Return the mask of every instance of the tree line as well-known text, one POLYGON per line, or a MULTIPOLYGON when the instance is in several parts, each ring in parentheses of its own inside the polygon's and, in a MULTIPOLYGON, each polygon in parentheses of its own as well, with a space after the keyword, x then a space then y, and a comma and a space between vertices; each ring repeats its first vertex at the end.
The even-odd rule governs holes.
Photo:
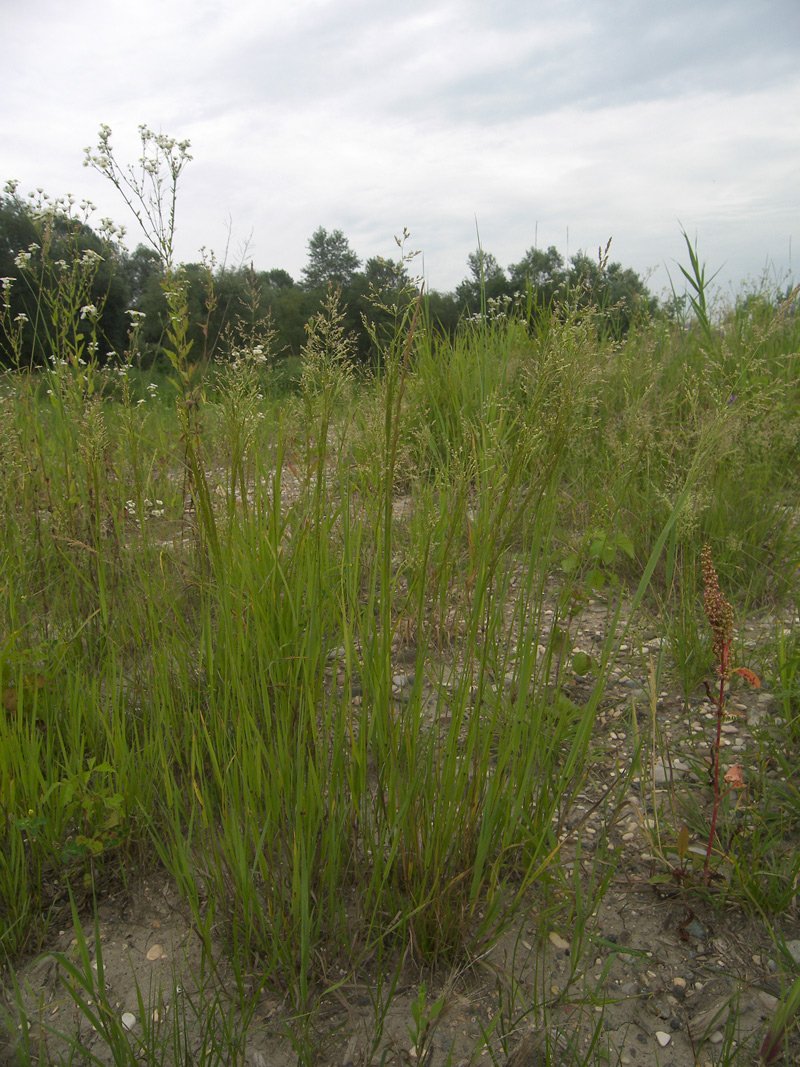
MULTIPOLYGON (((66 271, 67 258, 89 254, 101 257, 92 281, 91 299, 98 310, 93 326, 100 339, 96 356, 100 362, 127 349, 131 310, 142 313, 139 340, 143 365, 159 360, 167 324, 167 305, 164 293, 165 266, 157 250, 141 244, 130 253, 122 244, 67 213, 51 215, 43 249, 40 213, 12 190, 0 198, 0 277, 4 278, 4 322, 21 324, 26 365, 39 365, 49 357, 52 344, 41 299, 62 284, 56 264, 66 271), (31 257, 23 270, 20 254, 31 257)), ((393 260, 376 256, 361 260, 341 230, 319 227, 308 241, 308 260, 298 280, 282 269, 256 271, 252 265, 226 266, 210 261, 184 264, 193 349, 201 359, 221 354, 226 325, 244 313, 260 320, 270 316, 276 356, 299 355, 306 338, 305 328, 331 284, 340 287, 347 328, 355 335, 359 358, 367 364, 377 358, 363 321, 381 319, 381 306, 413 298, 413 288, 404 257, 393 260)), ((504 269, 492 254, 480 248, 468 257, 468 274, 453 292, 429 291, 426 296, 426 311, 434 328, 452 336, 466 320, 508 313, 513 304, 516 312, 535 319, 568 291, 580 305, 602 308, 601 327, 615 337, 623 337, 635 320, 656 313, 657 304, 636 271, 581 253, 566 261, 553 246, 547 249, 530 248, 520 261, 504 269)), ((0 359, 6 366, 14 359, 7 337, 0 332, 0 359)))

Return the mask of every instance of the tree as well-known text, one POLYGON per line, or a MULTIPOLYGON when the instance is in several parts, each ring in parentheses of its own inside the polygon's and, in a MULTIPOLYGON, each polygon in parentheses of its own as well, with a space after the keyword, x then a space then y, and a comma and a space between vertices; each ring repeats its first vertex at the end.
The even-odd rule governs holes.
POLYGON ((408 284, 410 280, 406 266, 402 261, 397 262, 378 256, 367 259, 363 273, 368 284, 379 293, 395 293, 408 284))
POLYGON ((345 287, 349 285, 361 262, 341 230, 336 229, 330 235, 324 227, 319 227, 308 241, 309 259, 308 263, 303 269, 303 283, 306 290, 322 289, 332 283, 345 287))
POLYGON ((281 290, 294 287, 295 283, 291 275, 285 269, 276 268, 261 273, 259 280, 263 282, 268 288, 281 290))
POLYGON ((594 305, 602 312, 602 332, 616 339, 620 339, 626 335, 633 322, 653 314, 657 307, 657 301, 652 297, 640 276, 632 268, 624 268, 617 262, 607 264, 603 257, 596 259, 581 252, 572 257, 568 277, 569 288, 576 295, 578 304, 583 307, 594 305))
POLYGON ((153 280, 159 286, 164 275, 164 267, 160 256, 154 249, 140 243, 134 252, 124 257, 121 267, 122 273, 127 282, 132 307, 138 307, 140 301, 148 290, 153 280))
POLYGON ((479 248, 469 255, 467 261, 471 276, 460 283, 456 290, 456 296, 460 304, 465 305, 469 313, 478 313, 481 309, 483 300, 492 300, 509 294, 509 284, 504 271, 493 254, 479 248))
POLYGON ((510 265, 508 269, 511 284, 514 290, 524 293, 530 288, 533 292, 551 298, 565 279, 564 264, 563 258, 554 246, 550 246, 546 251, 533 247, 529 249, 518 263, 510 265))
MULTIPOLYGON (((101 309, 95 328, 99 363, 104 362, 109 351, 124 350, 129 322, 125 315, 130 302, 127 280, 124 274, 125 254, 106 231, 97 234, 83 218, 74 218, 71 212, 72 204, 67 198, 52 202, 46 195, 23 201, 10 186, 6 196, 0 197, 0 277, 10 279, 3 291, 7 322, 23 317, 22 342, 24 361, 31 365, 39 364, 56 353, 58 332, 53 310, 57 303, 62 327, 64 301, 75 300, 78 291, 77 280, 85 276, 81 263, 92 260, 91 287, 83 294, 87 304, 101 309), (19 253, 27 256, 31 266, 24 269, 16 260, 19 253)), ((0 362, 10 362, 13 356, 8 338, 0 330, 0 362)), ((89 323, 81 321, 76 328, 77 334, 87 336, 90 332, 89 323)))

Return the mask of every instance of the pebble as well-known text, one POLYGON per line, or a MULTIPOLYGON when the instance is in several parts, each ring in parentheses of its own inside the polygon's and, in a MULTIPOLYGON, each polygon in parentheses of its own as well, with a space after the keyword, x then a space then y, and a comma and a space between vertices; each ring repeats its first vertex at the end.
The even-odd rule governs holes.
POLYGON ((568 941, 564 940, 557 932, 551 932, 549 935, 549 940, 554 947, 560 950, 567 950, 570 946, 568 941))
POLYGON ((670 780, 670 769, 672 774, 689 772, 690 768, 688 764, 680 760, 675 759, 670 762, 669 767, 665 767, 664 763, 661 759, 654 762, 653 769, 653 779, 656 784, 663 784, 670 780))
POLYGON ((659 1045, 663 1048, 670 1044, 672 1039, 672 1035, 666 1032, 662 1031, 656 1031, 655 1035, 659 1045))
POLYGON ((136 1018, 133 1014, 129 1012, 122 1013, 121 1020, 122 1024, 127 1030, 131 1030, 135 1026, 136 1022, 136 1018))
POLYGON ((396 656, 396 662, 402 664, 411 664, 416 663, 417 655, 417 647, 409 646, 401 649, 396 656))
POLYGON ((687 933, 691 936, 701 940, 705 939, 707 935, 706 929, 702 923, 695 917, 687 926, 686 929, 687 933))

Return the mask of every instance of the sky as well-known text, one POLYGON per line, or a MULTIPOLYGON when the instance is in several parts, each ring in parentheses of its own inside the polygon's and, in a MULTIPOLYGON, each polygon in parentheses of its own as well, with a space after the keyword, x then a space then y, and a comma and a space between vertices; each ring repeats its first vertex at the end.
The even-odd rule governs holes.
POLYGON ((101 123, 112 127, 111 143, 120 162, 137 163, 140 125, 191 143, 192 160, 181 175, 175 244, 179 261, 197 261, 202 246, 231 266, 253 262, 257 270, 283 268, 299 280, 313 231, 341 229, 359 256, 397 257, 396 234, 409 230, 409 247, 421 252, 413 267, 434 290, 450 291, 468 274, 467 257, 479 244, 506 268, 532 247, 556 246, 566 258, 580 251, 593 255, 612 237, 611 259, 640 273, 655 295, 663 295, 688 261, 681 230, 686 230, 724 297, 756 284, 765 272, 772 283, 800 279, 800 4, 793 0, 436 0, 94 0, 0 0, 0 57, 4 87, 0 123, 0 182, 17 179, 21 195, 40 187, 54 197, 70 192, 127 227, 126 243, 132 250, 141 239, 135 221, 110 183, 83 165, 84 148, 95 145, 101 123))

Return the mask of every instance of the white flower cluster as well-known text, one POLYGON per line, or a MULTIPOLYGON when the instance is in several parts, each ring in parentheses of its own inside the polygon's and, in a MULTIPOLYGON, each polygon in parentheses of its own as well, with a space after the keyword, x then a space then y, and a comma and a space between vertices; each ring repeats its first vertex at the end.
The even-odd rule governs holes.
POLYGON ((269 361, 269 355, 262 344, 256 344, 250 348, 238 350, 233 350, 231 354, 231 360, 233 368, 238 368, 246 366, 266 365, 269 361))
MULTIPOLYGON (((142 501, 146 517, 155 518, 160 518, 164 516, 165 511, 163 501, 159 499, 152 501, 147 497, 142 501)), ((133 500, 126 500, 125 505, 125 512, 126 516, 138 524, 136 508, 136 502, 133 500)))
POLYGON ((29 245, 27 251, 22 251, 18 252, 14 259, 15 266, 23 270, 28 268, 35 252, 40 251, 40 245, 34 242, 29 245))

